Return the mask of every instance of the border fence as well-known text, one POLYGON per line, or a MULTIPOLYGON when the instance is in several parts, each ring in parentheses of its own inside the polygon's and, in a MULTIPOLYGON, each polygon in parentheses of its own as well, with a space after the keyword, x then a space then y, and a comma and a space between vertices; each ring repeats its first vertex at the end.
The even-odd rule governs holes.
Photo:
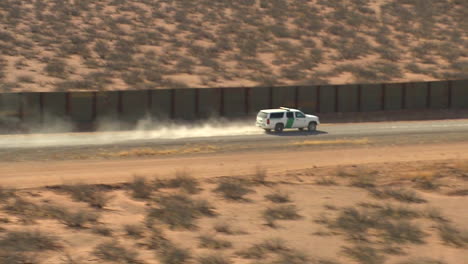
POLYGON ((92 128, 93 124, 102 119, 117 120, 124 123, 133 124, 144 118, 151 118, 188 121, 206 119, 212 117, 239 118, 253 115, 262 109, 286 106, 297 108, 309 113, 340 113, 409 110, 440 109, 468 109, 468 80, 452 80, 446 81, 374 84, 336 85, 235 88, 196 88, 82 92, 0 93, 0 120, 13 119, 20 123, 45 123, 51 120, 65 120, 73 123, 78 127, 87 127, 92 128))

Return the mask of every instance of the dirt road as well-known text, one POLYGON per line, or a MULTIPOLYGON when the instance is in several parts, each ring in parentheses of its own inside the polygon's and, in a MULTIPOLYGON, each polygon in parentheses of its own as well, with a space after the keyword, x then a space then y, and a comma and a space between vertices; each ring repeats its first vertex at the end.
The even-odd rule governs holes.
POLYGON ((343 149, 327 149, 323 150, 305 149, 293 149, 269 151, 257 151, 177 157, 112 160, 101 160, 65 161, 0 163, 0 185, 21 188, 37 187, 41 186, 80 182, 87 183, 116 183, 125 181, 132 178, 135 174, 148 176, 157 175, 162 177, 172 176, 175 171, 184 169, 192 172, 194 176, 202 178, 235 175, 240 175, 253 172, 257 166, 262 166, 272 173, 280 174, 288 170, 328 166, 390 162, 418 161, 460 159, 468 159, 468 141, 459 143, 429 144, 392 147, 386 146, 359 146, 343 149))

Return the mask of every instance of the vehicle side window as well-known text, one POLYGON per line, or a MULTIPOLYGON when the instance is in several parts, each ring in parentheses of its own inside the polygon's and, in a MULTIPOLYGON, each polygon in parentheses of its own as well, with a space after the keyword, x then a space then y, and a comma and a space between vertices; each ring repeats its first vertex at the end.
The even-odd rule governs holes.
POLYGON ((301 112, 296 112, 296 117, 299 118, 305 118, 305 115, 301 112))
POLYGON ((287 112, 287 118, 289 119, 290 118, 294 118, 294 114, 291 112, 287 112))
POLYGON ((284 114, 285 113, 271 113, 270 116, 271 119, 276 119, 283 118, 284 114))

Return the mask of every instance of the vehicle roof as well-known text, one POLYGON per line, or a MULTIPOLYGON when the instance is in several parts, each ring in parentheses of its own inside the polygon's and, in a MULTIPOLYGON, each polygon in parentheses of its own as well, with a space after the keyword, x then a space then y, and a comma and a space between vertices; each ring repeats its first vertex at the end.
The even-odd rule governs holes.
POLYGON ((277 108, 279 109, 265 109, 260 111, 266 113, 283 112, 300 112, 300 110, 296 109, 288 108, 290 109, 283 109, 277 108))

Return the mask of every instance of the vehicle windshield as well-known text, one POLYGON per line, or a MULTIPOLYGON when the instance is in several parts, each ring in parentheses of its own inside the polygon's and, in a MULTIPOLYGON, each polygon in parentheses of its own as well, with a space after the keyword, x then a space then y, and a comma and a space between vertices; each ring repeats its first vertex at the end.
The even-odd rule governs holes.
POLYGON ((257 117, 266 118, 267 118, 268 114, 264 112, 259 112, 257 116, 257 117))

